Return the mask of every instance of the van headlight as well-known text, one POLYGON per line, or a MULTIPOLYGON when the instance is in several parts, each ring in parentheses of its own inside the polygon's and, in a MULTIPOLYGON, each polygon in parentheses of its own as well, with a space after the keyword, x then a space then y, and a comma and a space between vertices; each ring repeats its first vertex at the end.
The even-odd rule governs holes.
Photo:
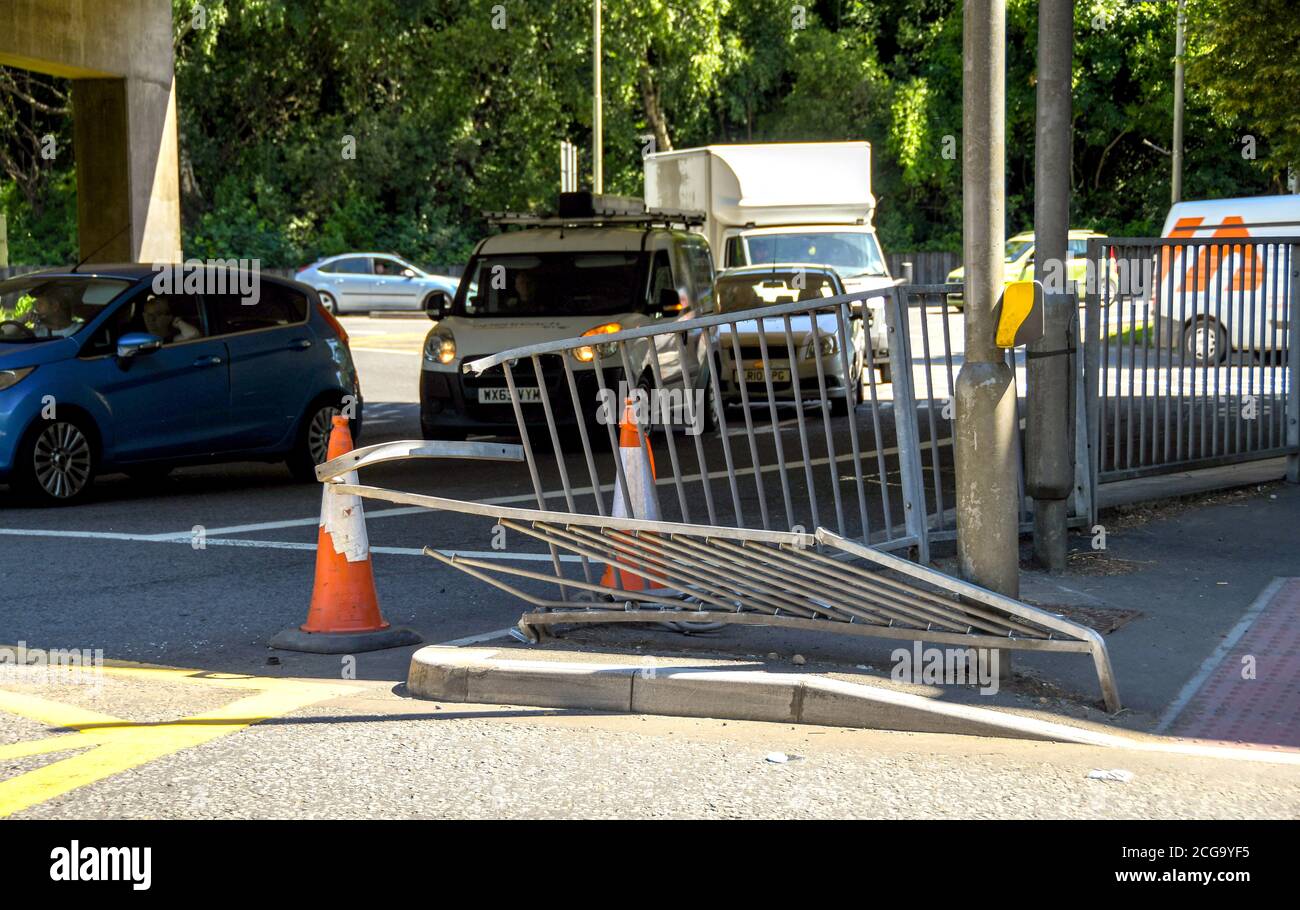
MULTIPOLYGON (((606 343, 602 344, 585 345, 574 349, 571 353, 579 363, 590 363, 598 356, 602 358, 613 356, 617 351, 617 343, 606 343)), ((596 327, 583 333, 582 337, 587 337, 612 334, 623 331, 623 327, 618 323, 608 323, 596 327)))
POLYGON ((426 341, 424 355, 426 362, 448 365, 455 361, 457 353, 456 343, 452 332, 446 328, 437 328, 431 333, 426 341))
POLYGON ((0 391, 5 390, 15 385, 33 371, 35 367, 7 370, 0 370, 0 391))
POLYGON ((814 341, 810 341, 804 346, 801 356, 803 360, 813 360, 816 356, 824 357, 836 354, 839 349, 837 337, 833 335, 825 335, 814 341))

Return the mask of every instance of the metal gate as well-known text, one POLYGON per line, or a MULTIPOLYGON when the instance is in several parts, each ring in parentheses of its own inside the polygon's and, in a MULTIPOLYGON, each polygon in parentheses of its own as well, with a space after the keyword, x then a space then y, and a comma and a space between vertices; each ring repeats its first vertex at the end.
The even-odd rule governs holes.
POLYGON ((1214 237, 1094 240, 1089 243, 1087 303, 1084 326, 1090 468, 1093 484, 1288 455, 1290 476, 1295 480, 1300 449, 1300 401, 1295 393, 1300 364, 1300 237, 1249 238, 1245 226, 1217 228, 1214 237))

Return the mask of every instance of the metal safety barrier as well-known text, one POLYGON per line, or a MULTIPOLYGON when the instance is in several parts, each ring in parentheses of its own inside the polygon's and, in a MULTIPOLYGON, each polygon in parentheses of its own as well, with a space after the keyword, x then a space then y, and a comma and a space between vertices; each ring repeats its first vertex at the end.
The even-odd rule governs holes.
POLYGON ((1084 330, 1091 470, 1094 484, 1287 455, 1294 475, 1300 446, 1300 402, 1295 391, 1300 368, 1300 237, 1249 237, 1244 226, 1217 228, 1214 237, 1091 240, 1089 247, 1089 283, 1084 330))
POLYGON ((551 573, 424 548, 426 555, 531 604, 518 626, 531 641, 558 624, 654 622, 692 631, 720 623, 770 626, 983 648, 1088 653, 1093 659, 1106 707, 1120 710, 1118 691, 1104 641, 1095 630, 888 552, 908 547, 926 563, 927 521, 910 349, 906 294, 895 287, 879 304, 856 308, 854 304, 881 291, 788 303, 602 335, 528 346, 477 359, 467 366, 479 382, 500 382, 516 419, 521 445, 403 442, 369 447, 325 463, 316 474, 339 494, 480 517, 550 553, 551 573), (514 507, 385 489, 360 483, 354 471, 401 458, 444 455, 525 461, 538 508, 514 507), (634 502, 616 434, 618 407, 593 424, 592 407, 609 400, 619 378, 636 388, 711 393, 717 426, 706 435, 668 426, 653 434, 636 433, 646 455, 656 446, 667 469, 650 488, 655 504, 634 502), (876 350, 868 317, 887 321, 889 354, 876 350), (847 420, 833 420, 831 391, 837 384, 846 397, 847 420), (877 378, 887 356, 894 383, 877 378), (610 448, 597 451, 592 436, 606 436, 610 448), (570 470, 585 471, 587 484, 575 485, 570 470), (539 451, 533 442, 543 430, 550 447, 539 451))
MULTIPOLYGON (((611 515, 614 491, 630 494, 618 448, 618 425, 625 395, 638 389, 669 402, 679 392, 695 424, 688 433, 661 420, 653 437, 642 435, 642 446, 656 448, 655 514, 680 522, 768 530, 797 530, 830 525, 842 536, 888 549, 916 547, 928 558, 916 447, 909 422, 894 419, 912 408, 880 377, 894 371, 894 351, 881 351, 874 340, 894 293, 875 291, 771 305, 618 332, 526 346, 476 359, 465 365, 481 387, 493 383, 507 390, 540 509, 560 497, 569 513, 611 515), (555 458, 542 465, 534 439, 543 434, 555 458), (577 488, 570 474, 585 475, 585 484, 577 488), (833 411, 852 415, 847 421, 833 420, 833 411), (596 402, 604 402, 604 412, 592 414, 596 402), (716 434, 698 431, 715 422, 716 434)), ((627 515, 635 514, 631 500, 622 503, 627 515)))

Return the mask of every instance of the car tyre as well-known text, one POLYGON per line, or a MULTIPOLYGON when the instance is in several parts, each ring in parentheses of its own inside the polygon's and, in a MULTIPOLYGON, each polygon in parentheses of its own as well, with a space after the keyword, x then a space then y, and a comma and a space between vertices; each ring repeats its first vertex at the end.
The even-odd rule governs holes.
POLYGON ((300 424, 297 438, 286 463, 295 480, 305 483, 318 481, 314 469, 326 461, 333 417, 342 413, 338 399, 319 400, 307 409, 300 424))
POLYGON ((321 302, 330 313, 335 316, 339 315, 339 311, 337 299, 332 293, 325 291, 320 291, 319 295, 321 302))
POLYGON ((84 500, 92 486, 97 465, 94 435, 80 419, 61 418, 38 421, 28 433, 19 447, 14 484, 15 491, 22 500, 39 506, 70 505, 84 500))
POLYGON ((1198 365, 1216 365, 1223 362, 1228 356, 1228 341, 1227 332, 1222 324, 1213 319, 1201 318, 1190 324, 1183 334, 1183 344, 1186 354, 1198 365))

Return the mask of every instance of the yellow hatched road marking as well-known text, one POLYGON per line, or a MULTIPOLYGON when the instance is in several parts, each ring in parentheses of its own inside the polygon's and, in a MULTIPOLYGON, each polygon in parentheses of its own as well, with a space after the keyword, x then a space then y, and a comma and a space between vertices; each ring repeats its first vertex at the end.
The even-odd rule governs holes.
POLYGON ((338 684, 205 673, 201 671, 145 667, 103 667, 105 675, 170 682, 194 683, 216 687, 257 690, 224 706, 190 716, 159 722, 134 722, 25 693, 0 688, 0 711, 76 732, 42 739, 0 746, 0 760, 77 749, 78 753, 0 783, 0 817, 5 817, 68 792, 176 752, 223 737, 260 722, 287 714, 315 703, 357 691, 357 687, 338 684))

